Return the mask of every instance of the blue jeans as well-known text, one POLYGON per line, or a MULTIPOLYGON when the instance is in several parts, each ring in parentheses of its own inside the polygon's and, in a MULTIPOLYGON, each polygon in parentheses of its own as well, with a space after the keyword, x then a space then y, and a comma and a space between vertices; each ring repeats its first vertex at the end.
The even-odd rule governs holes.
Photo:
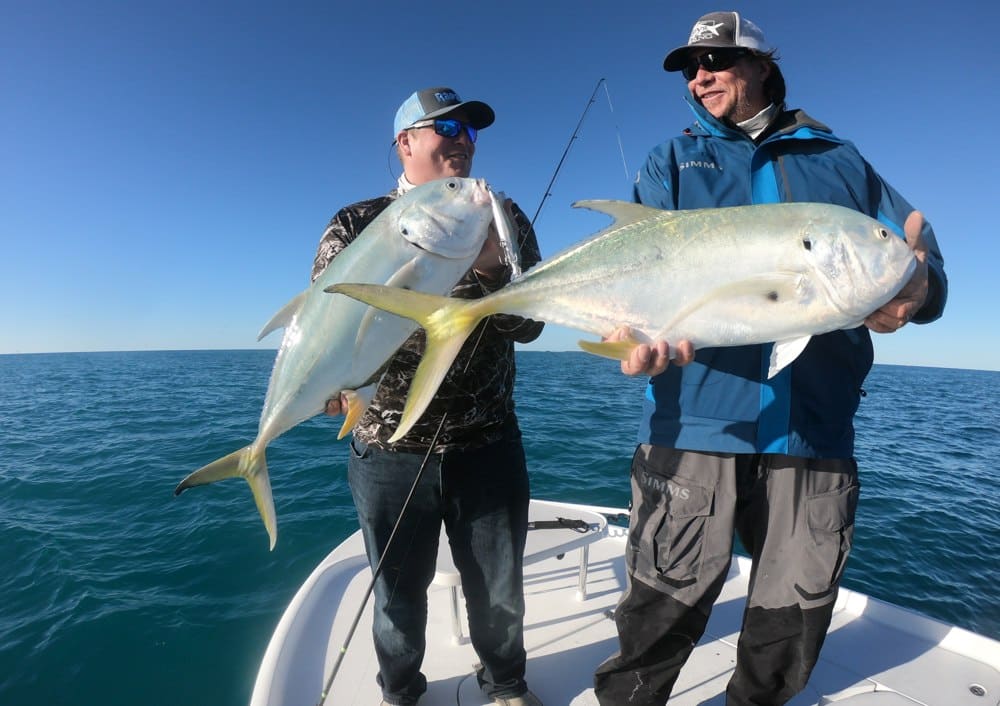
MULTIPOLYGON (((380 671, 378 678, 386 702, 403 705, 415 704, 426 689, 426 678, 420 671, 426 643, 427 591, 434 577, 441 522, 446 528, 455 566, 459 569, 467 607, 471 642, 481 662, 479 682, 488 697, 521 695, 526 689, 524 678, 526 655, 523 644, 523 555, 527 528, 529 489, 525 458, 516 424, 504 440, 478 449, 432 454, 383 564, 374 588, 374 643, 380 671)), ((348 477, 371 567, 376 567, 422 462, 424 455, 393 452, 352 440, 348 469, 348 477)))

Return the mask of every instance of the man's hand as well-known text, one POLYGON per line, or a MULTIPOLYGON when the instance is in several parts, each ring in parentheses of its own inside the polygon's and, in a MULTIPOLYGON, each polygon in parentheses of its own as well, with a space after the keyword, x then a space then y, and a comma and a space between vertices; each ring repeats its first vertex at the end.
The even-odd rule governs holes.
MULTIPOLYGON (((624 374, 632 376, 643 374, 650 376, 654 376, 664 372, 670 363, 670 345, 665 341, 661 340, 652 345, 646 344, 640 344, 634 348, 628 359, 621 362, 621 369, 624 374)), ((694 347, 688 340, 682 340, 674 346, 674 365, 683 366, 691 362, 694 358, 694 347)), ((610 341, 626 340, 631 334, 629 327, 621 327, 603 340, 610 341)))
POLYGON ((332 398, 327 401, 324 413, 330 416, 338 416, 346 413, 349 405, 347 397, 343 392, 338 397, 332 398))
POLYGON ((890 333, 896 331, 911 320, 927 300, 929 286, 928 281, 927 248, 922 239, 921 232, 924 221, 922 214, 918 211, 913 211, 908 217, 904 225, 904 231, 907 243, 917 259, 917 266, 910 279, 897 296, 866 318, 864 323, 870 329, 878 333, 890 333))

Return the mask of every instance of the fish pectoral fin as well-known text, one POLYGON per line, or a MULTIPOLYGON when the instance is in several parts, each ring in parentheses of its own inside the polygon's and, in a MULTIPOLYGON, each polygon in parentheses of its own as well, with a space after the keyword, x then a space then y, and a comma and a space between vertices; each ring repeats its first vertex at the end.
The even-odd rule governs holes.
POLYGON ((343 438, 352 431, 357 424, 364 412, 371 403, 378 386, 378 382, 353 390, 346 390, 341 393, 348 400, 348 405, 343 424, 338 434, 338 440, 343 438))
POLYGON ((633 350, 641 342, 629 334, 627 338, 616 341, 602 341, 598 342, 582 340, 578 341, 578 346, 586 352, 603 357, 623 361, 628 360, 633 350))
POLYGON ((811 336, 806 335, 798 338, 777 342, 773 345, 771 355, 769 360, 768 379, 772 378, 785 367, 791 363, 799 356, 811 339, 811 336))
POLYGON ((243 477, 249 484, 257 507, 269 536, 271 551, 275 547, 277 535, 276 516, 268 474, 264 448, 255 453, 253 445, 249 445, 217 460, 193 472, 181 481, 175 489, 174 494, 178 495, 188 488, 234 477, 243 477))
POLYGON ((706 292, 700 297, 681 308, 667 324, 662 327, 662 331, 672 331, 694 313, 708 306, 729 300, 745 298, 759 298, 762 304, 769 302, 782 302, 793 297, 798 289, 802 277, 797 273, 772 273, 727 283, 706 292))
MULTIPOLYGON (((417 273, 416 269, 415 260, 410 260, 398 269, 386 282, 383 286, 398 288, 403 288, 412 283, 417 273)), ((375 322, 379 311, 378 307, 370 306, 366 310, 359 324, 355 342, 356 350, 358 350, 367 335, 370 328, 375 322)), ((324 291, 332 292, 332 286, 324 291)))
POLYGON ((306 290, 295 297, 273 316, 269 322, 264 326, 258 335, 258 342, 275 330, 285 327, 290 324, 292 320, 301 308, 310 290, 306 290))

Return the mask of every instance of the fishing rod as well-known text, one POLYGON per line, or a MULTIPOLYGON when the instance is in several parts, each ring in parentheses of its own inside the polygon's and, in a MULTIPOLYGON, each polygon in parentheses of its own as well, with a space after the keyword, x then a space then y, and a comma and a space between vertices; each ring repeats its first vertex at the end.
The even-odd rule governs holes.
MULTIPOLYGON (((598 91, 603 83, 611 113, 614 114, 606 79, 601 77, 597 82, 593 91, 565 148, 551 178, 535 213, 531 220, 532 228, 535 223, 547 198, 551 195, 551 190, 573 144, 576 139, 590 108, 595 101, 598 91)), ((626 181, 629 177, 629 172, 625 158, 620 131, 616 123, 615 128, 620 152, 622 157, 626 181)))

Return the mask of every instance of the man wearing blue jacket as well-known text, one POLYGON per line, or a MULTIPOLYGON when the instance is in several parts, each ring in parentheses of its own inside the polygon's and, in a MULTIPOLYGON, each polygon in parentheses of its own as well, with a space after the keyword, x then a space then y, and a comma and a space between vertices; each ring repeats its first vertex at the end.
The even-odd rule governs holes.
POLYGON ((799 357, 772 379, 766 378, 771 345, 693 350, 688 342, 676 342, 672 365, 667 341, 640 347, 622 365, 623 373, 650 375, 631 474, 633 501, 626 561, 629 583, 615 612, 620 651, 597 668, 594 687, 600 704, 665 705, 681 669, 702 635, 731 563, 734 534, 752 558, 753 566, 734 673, 727 687, 727 706, 783 704, 804 688, 822 647, 852 540, 859 489, 852 423, 874 355, 869 331, 891 333, 909 322, 926 323, 941 316, 948 291, 943 262, 932 229, 848 142, 800 110, 786 110, 784 79, 761 29, 735 12, 712 12, 696 21, 687 43, 666 55, 664 70, 683 72, 695 121, 684 133, 652 149, 634 187, 637 202, 662 209, 689 209, 780 202, 823 202, 846 206, 880 220, 908 242, 919 262, 915 273, 897 297, 867 318, 864 326, 814 337, 799 357))

